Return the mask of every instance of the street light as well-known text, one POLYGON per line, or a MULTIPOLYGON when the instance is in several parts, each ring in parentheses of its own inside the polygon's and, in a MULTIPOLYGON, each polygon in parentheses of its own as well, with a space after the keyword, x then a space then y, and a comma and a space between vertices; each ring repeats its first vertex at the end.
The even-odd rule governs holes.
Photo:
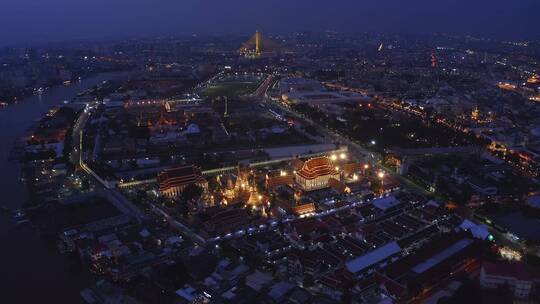
POLYGON ((381 196, 384 192, 384 179, 385 173, 383 171, 379 171, 378 176, 381 181, 381 196))

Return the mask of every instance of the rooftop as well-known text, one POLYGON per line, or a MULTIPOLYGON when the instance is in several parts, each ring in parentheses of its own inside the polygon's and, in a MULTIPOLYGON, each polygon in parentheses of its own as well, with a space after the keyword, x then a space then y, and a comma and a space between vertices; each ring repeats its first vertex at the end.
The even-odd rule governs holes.
POLYGON ((306 179, 314 179, 321 176, 330 175, 335 175, 339 173, 334 167, 329 158, 325 157, 316 157, 318 158, 313 158, 305 162, 302 167, 297 173, 300 176, 306 179))
POLYGON ((388 196, 386 197, 377 199, 373 201, 373 205, 379 209, 384 210, 386 210, 390 208, 398 205, 402 203, 393 196, 388 196))
POLYGON ((391 256, 400 252, 401 250, 400 246, 395 242, 391 242, 368 253, 346 263, 346 267, 349 272, 353 273, 357 273, 365 269, 386 259, 391 256))
POLYGON ((515 263, 511 264, 505 263, 496 263, 484 262, 482 265, 482 270, 486 275, 495 276, 500 276, 509 278, 513 278, 521 280, 540 280, 540 269, 529 266, 522 263, 515 263))
POLYGON ((412 271, 419 274, 435 266, 446 259, 465 248, 472 244, 473 240, 465 238, 453 244, 447 248, 421 263, 412 268, 412 271))

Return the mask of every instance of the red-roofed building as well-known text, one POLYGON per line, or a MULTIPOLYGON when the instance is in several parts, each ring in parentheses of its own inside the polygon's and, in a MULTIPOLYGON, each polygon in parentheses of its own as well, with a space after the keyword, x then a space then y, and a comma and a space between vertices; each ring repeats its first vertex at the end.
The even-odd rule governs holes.
POLYGON ((322 292, 330 297, 337 302, 341 301, 343 295, 345 291, 352 283, 349 278, 348 278, 343 274, 344 270, 340 269, 329 273, 328 273, 321 277, 318 281, 318 285, 322 292))
POLYGON ((291 175, 285 175, 283 176, 278 176, 268 177, 266 180, 266 188, 270 190, 274 190, 276 188, 283 186, 290 186, 294 184, 294 177, 291 175))
POLYGON ((411 297, 422 294, 426 290, 431 290, 436 287, 438 282, 442 282, 450 280, 454 277, 458 277, 464 274, 469 274, 477 272, 480 265, 478 261, 483 252, 483 243, 470 238, 465 234, 455 233, 440 236, 418 249, 413 253, 401 258, 382 269, 377 271, 394 286, 385 283, 387 290, 397 298, 406 296, 411 297), (400 286, 407 286, 407 292, 402 292, 400 286))
POLYGON ((296 158, 291 161, 291 164, 294 170, 297 171, 301 169, 304 165, 304 163, 301 159, 297 158, 296 158))
POLYGON ((504 263, 496 263, 483 262, 480 274, 480 283, 483 288, 497 288, 505 284, 507 284, 513 291, 515 297, 525 299, 529 297, 532 290, 540 285, 540 268, 529 266, 522 263, 516 263, 512 264, 504 263))
POLYGON ((220 234, 233 232, 243 228, 249 224, 249 217, 246 210, 242 208, 233 209, 223 210, 213 214, 209 220, 205 222, 205 227, 210 231, 218 235, 220 234))
POLYGON ((389 278, 382 274, 377 272, 373 277, 375 281, 379 286, 383 289, 397 302, 402 301, 407 298, 408 290, 406 286, 395 281, 389 278))
POLYGON ((365 171, 364 166, 363 164, 357 163, 347 163, 349 164, 345 164, 343 168, 343 171, 346 176, 349 176, 355 173, 360 173, 364 171, 365 171))
POLYGON ((341 194, 350 193, 351 191, 351 189, 346 185, 340 181, 336 179, 332 178, 331 177, 328 181, 328 186, 332 188, 337 194, 341 194))
POLYGON ((293 222, 292 223, 292 233, 297 236, 299 237, 313 235, 317 234, 317 230, 326 229, 328 229, 327 225, 321 221, 315 218, 309 218, 307 219, 298 220, 293 222))
POLYGON ((302 215, 306 214, 313 213, 316 211, 316 208, 314 203, 308 203, 306 204, 298 205, 293 207, 293 213, 297 215, 302 215))
POLYGON ((307 274, 312 275, 320 271, 321 265, 319 257, 315 253, 306 250, 302 251, 295 249, 287 254, 288 270, 290 274, 298 274, 303 275, 307 274))
POLYGON ((305 162, 302 166, 302 168, 295 173, 296 181, 300 186, 303 190, 308 191, 316 190, 325 188, 329 187, 328 182, 330 178, 333 178, 340 181, 340 175, 333 164, 329 158, 325 157, 316 157, 318 158, 313 158, 305 162))
POLYGON ((194 184, 206 190, 208 183, 202 176, 200 168, 190 165, 192 166, 185 166, 167 169, 158 174, 157 178, 159 185, 159 190, 163 195, 168 197, 172 197, 180 195, 182 191, 186 186, 194 184))

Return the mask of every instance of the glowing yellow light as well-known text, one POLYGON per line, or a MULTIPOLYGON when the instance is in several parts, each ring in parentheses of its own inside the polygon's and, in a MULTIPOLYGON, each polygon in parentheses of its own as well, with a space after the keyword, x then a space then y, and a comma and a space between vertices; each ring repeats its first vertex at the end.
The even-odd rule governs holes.
POLYGON ((345 159, 346 158, 346 154, 345 153, 341 153, 340 155, 340 159, 345 159))
POLYGON ((381 171, 381 172, 378 173, 378 177, 382 179, 383 177, 384 179, 385 173, 381 171))
POLYGON ((358 175, 354 174, 353 176, 353 180, 356 180, 354 181, 358 180, 359 176, 358 178, 358 175))
POLYGON ((507 247, 503 247, 499 249, 499 253, 502 258, 512 261, 512 260, 519 261, 522 259, 522 254, 519 252, 507 247))
POLYGON ((332 155, 331 156, 331 160, 333 161, 337 160, 337 156, 334 154, 332 155))
POLYGON ((368 163, 367 165, 366 163, 364 166, 364 170, 365 168, 367 170, 369 167, 368 163))

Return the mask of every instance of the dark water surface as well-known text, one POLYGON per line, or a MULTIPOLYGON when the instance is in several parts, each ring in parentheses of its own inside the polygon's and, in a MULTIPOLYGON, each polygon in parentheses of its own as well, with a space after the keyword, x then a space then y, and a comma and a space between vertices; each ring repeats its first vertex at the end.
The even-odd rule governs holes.
MULTIPOLYGON (((16 226, 13 222, 10 214, 0 214, 0 303, 83 303, 82 299, 79 294, 80 290, 92 284, 92 278, 73 261, 60 254, 54 245, 40 238, 30 225, 16 226)), ((20 168, 18 163, 7 160, 15 141, 27 132, 30 127, 52 106, 62 104, 64 100, 71 100, 77 93, 99 84, 106 80, 127 78, 127 73, 104 73, 86 79, 68 86, 61 86, 52 88, 43 95, 29 97, 19 102, 0 109, 0 205, 9 207, 13 210, 18 209, 27 199, 25 187, 20 181, 20 168)))

